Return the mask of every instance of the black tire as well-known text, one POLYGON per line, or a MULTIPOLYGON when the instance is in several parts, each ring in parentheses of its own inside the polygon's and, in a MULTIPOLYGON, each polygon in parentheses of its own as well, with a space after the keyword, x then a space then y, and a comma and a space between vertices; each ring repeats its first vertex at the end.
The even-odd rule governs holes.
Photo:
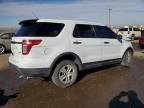
POLYGON ((124 66, 128 67, 130 65, 132 58, 132 51, 131 50, 127 50, 124 54, 122 60, 121 65, 124 66))
POLYGON ((63 60, 65 61, 60 62, 56 67, 52 76, 52 79, 53 83, 59 87, 64 88, 68 87, 74 84, 77 79, 78 75, 78 68, 76 64, 72 61, 68 60, 63 60))
POLYGON ((0 44, 0 54, 4 54, 6 51, 6 50, 5 46, 0 44))
POLYGON ((144 45, 140 45, 140 48, 143 49, 144 49, 144 45))

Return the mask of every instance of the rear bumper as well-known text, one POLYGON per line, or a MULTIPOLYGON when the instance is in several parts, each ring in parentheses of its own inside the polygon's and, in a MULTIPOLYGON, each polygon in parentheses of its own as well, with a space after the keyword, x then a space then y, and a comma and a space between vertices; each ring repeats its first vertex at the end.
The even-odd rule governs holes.
POLYGON ((9 62, 10 67, 18 73, 18 74, 31 77, 48 77, 50 74, 50 69, 48 68, 20 68, 17 66, 9 62))

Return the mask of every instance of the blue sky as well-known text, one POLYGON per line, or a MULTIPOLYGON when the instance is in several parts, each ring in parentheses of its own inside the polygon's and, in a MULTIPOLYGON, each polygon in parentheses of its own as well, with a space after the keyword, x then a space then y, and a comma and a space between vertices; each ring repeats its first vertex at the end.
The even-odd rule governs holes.
POLYGON ((111 21, 112 25, 129 25, 144 24, 144 0, 0 0, 0 27, 18 27, 18 22, 25 19, 30 19, 35 18, 33 14, 33 13, 40 18, 46 18, 63 19, 67 19, 84 20, 93 21, 101 23, 103 23, 108 26, 108 9, 110 8, 112 9, 111 16, 111 21))
POLYGON ((58 3, 65 2, 70 2, 81 1, 79 0, 0 0, 0 3, 13 2, 31 2, 44 3, 56 3, 54 2, 58 3))

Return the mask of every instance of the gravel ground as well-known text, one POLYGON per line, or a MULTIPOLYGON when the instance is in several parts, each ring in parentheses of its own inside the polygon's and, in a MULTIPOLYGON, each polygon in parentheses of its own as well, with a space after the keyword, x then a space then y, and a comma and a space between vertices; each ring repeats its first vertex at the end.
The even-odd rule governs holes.
POLYGON ((0 108, 130 108, 129 105, 133 108, 144 108, 144 88, 143 84, 144 80, 144 53, 141 52, 136 44, 134 42, 135 50, 132 62, 129 68, 118 66, 110 66, 102 67, 95 69, 85 71, 80 73, 79 79, 77 83, 71 87, 64 89, 56 87, 51 81, 46 81, 41 78, 33 78, 28 80, 24 79, 19 79, 17 74, 13 71, 9 69, 8 63, 8 58, 9 54, 0 55, 0 108))

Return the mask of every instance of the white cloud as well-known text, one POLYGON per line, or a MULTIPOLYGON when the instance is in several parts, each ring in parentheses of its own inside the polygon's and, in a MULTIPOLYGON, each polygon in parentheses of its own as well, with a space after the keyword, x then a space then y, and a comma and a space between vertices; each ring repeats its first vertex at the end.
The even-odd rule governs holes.
POLYGON ((101 22, 105 24, 109 23, 108 22, 108 9, 111 8, 112 10, 112 20, 113 24, 120 24, 139 23, 144 23, 143 19, 141 18, 144 18, 144 16, 142 13, 143 10, 144 12, 143 4, 144 2, 142 2, 138 0, 118 0, 120 1, 112 0, 107 0, 107 2, 103 2, 105 1, 103 0, 100 2, 100 0, 91 0, 91 2, 88 2, 88 0, 80 0, 83 2, 70 3, 62 4, 50 3, 52 4, 40 3, 41 4, 30 2, 22 2, 4 3, 0 4, 0 16, 18 16, 24 18, 34 18, 33 14, 31 13, 34 12, 38 17, 43 18, 55 18, 70 19, 89 20, 101 22))

